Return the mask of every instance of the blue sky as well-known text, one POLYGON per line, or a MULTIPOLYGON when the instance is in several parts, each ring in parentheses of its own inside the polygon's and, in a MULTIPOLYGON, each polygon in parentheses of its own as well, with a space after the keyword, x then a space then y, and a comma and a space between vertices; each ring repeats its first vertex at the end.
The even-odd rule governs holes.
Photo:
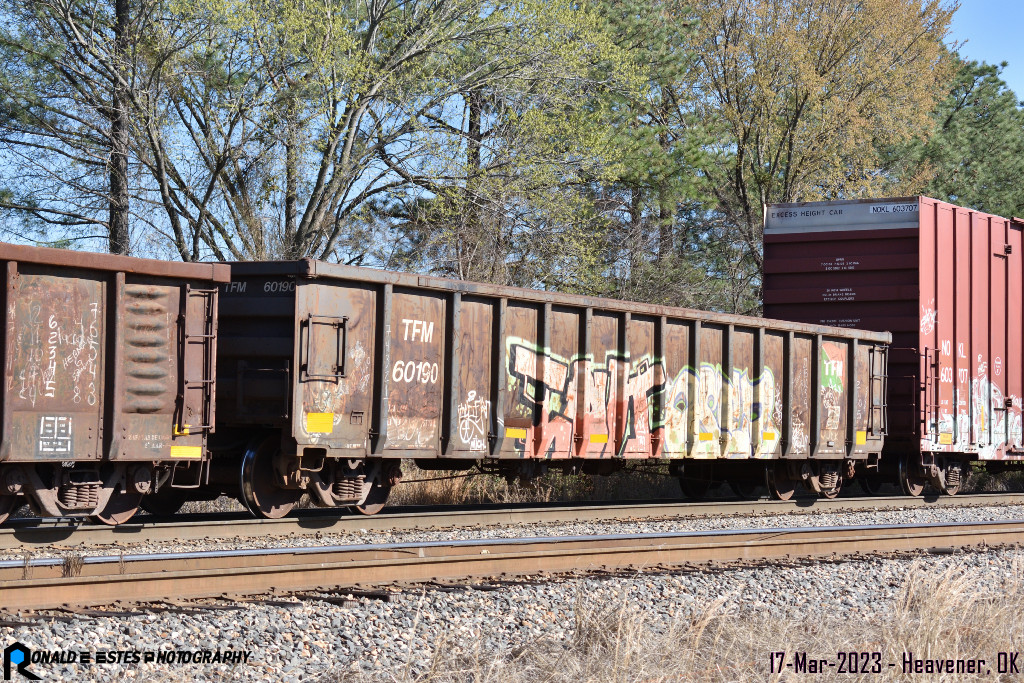
POLYGON ((997 64, 1003 61, 1009 62, 1002 76, 1019 100, 1024 98, 1024 42, 1021 37, 1021 29, 1024 24, 1024 4, 1019 0, 961 0, 961 6, 954 16, 953 24, 947 42, 966 42, 960 49, 961 55, 967 58, 997 64))

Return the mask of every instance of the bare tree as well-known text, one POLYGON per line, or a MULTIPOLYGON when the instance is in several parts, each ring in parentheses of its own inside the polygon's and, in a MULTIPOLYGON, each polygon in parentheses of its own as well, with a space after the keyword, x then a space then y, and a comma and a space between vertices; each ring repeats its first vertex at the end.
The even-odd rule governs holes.
POLYGON ((260 1, 112 0, 113 7, 81 0, 21 0, 7 15, 0 42, 7 71, 0 79, 4 110, 0 155, 10 162, 0 206, 18 214, 24 225, 59 226, 66 237, 107 233, 112 249, 121 249, 129 210, 137 241, 155 236, 184 260, 314 256, 358 261, 371 250, 362 228, 383 207, 430 202, 448 216, 474 205, 511 206, 542 186, 539 169, 581 167, 606 151, 593 144, 586 154, 555 149, 568 141, 553 136, 552 120, 576 121, 573 112, 592 91, 629 78, 628 57, 612 43, 597 16, 569 2, 496 2, 489 0, 260 1))
POLYGON ((952 72, 941 43, 957 5, 936 0, 864 0, 854 3, 838 0, 718 0, 699 3, 701 30, 695 36, 696 67, 691 74, 703 118, 717 130, 719 148, 726 153, 723 161, 703 168, 719 209, 746 246, 746 255, 760 271, 763 204, 858 196, 889 184, 881 172, 880 146, 927 136, 931 128, 930 113, 944 93, 952 72))
POLYGON ((0 153, 5 161, 0 207, 16 217, 23 232, 41 236, 47 227, 58 228, 58 238, 104 237, 111 253, 130 253, 129 231, 132 189, 130 125, 132 91, 140 87, 143 75, 139 69, 138 51, 143 48, 140 38, 148 28, 150 4, 139 2, 133 7, 128 0, 84 2, 74 0, 13 1, 0 16, 0 72, 0 153))

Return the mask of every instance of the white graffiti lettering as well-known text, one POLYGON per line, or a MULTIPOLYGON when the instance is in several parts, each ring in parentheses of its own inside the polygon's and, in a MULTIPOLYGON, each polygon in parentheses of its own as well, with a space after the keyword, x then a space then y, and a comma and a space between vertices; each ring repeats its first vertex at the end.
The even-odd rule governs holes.
POLYGON ((487 429, 491 405, 490 401, 478 396, 476 391, 469 391, 466 400, 458 405, 459 435, 462 442, 467 445, 470 451, 485 451, 487 446, 487 429))

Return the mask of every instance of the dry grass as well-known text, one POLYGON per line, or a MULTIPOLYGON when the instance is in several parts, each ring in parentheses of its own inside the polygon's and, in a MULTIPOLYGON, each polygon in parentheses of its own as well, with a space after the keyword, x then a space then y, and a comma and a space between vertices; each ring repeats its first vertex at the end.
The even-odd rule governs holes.
POLYGON ((1004 472, 992 474, 979 467, 972 467, 962 489, 965 493, 996 492, 1015 492, 1024 491, 1024 470, 1011 470, 1004 472))
POLYGON ((873 620, 838 616, 788 619, 726 607, 730 596, 722 597, 693 616, 665 623, 623 604, 593 606, 582 597, 577 601, 575 626, 568 640, 527 642, 516 652, 493 653, 469 646, 469 653, 453 658, 454 643, 437 642, 433 660, 423 672, 409 666, 375 674, 340 672, 326 680, 346 681, 385 680, 400 683, 514 683, 591 681, 597 683, 742 681, 836 680, 851 681, 906 680, 951 681, 1020 679, 997 674, 997 653, 1024 650, 1021 614, 1024 609, 1024 583, 1018 569, 997 594, 977 592, 978 574, 956 567, 933 577, 915 563, 898 597, 873 620), (794 652, 806 653, 807 659, 826 658, 836 663, 838 652, 878 652, 881 672, 870 671, 839 675, 834 668, 820 675, 771 672, 771 653, 786 650, 785 662, 793 662, 794 652), (986 669, 979 674, 903 674, 902 663, 906 651, 921 659, 986 659, 986 669))
POLYGON ((187 501, 179 511, 183 514, 237 513, 246 511, 246 509, 237 498, 229 496, 222 496, 214 500, 187 501))
MULTIPOLYGON (((544 476, 526 481, 515 479, 509 481, 499 475, 483 474, 474 469, 468 472, 420 470, 412 461, 403 461, 404 480, 391 491, 389 506, 416 505, 443 505, 497 503, 501 504, 522 503, 599 501, 664 498, 677 498, 681 496, 678 481, 667 475, 667 465, 631 467, 607 476, 587 475, 566 475, 554 469, 544 476)), ((213 501, 191 501, 182 506, 182 513, 244 512, 244 507, 236 498, 223 496, 213 501)), ((296 506, 300 509, 315 507, 307 495, 296 506)))
MULTIPOLYGON (((524 483, 517 480, 508 483, 503 477, 474 473, 467 477, 465 472, 421 471, 409 460, 403 464, 406 480, 392 491, 390 505, 426 505, 498 503, 609 501, 639 499, 679 499, 681 495, 678 481, 668 475, 667 465, 630 465, 625 469, 607 476, 587 475, 566 475, 554 470, 544 476, 524 483)), ((982 468, 972 468, 962 489, 963 493, 1024 491, 1024 469, 990 474, 982 468)), ((897 484, 887 484, 880 495, 902 495, 897 484)), ((722 495, 731 496, 733 492, 724 487, 710 492, 710 496, 722 495)), ((850 495, 861 495, 860 486, 849 485, 850 495)))

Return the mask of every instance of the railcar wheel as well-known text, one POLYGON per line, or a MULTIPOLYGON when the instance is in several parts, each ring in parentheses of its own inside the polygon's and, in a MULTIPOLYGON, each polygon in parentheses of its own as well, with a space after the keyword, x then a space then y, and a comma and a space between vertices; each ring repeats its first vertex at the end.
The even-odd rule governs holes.
POLYGON ((926 482, 924 478, 913 473, 913 468, 910 462, 909 456, 904 456, 899 459, 898 472, 898 480, 903 491, 906 495, 916 497, 921 496, 924 490, 926 482))
POLYGON ((711 487, 711 482, 706 480, 700 480, 680 477, 679 481, 681 490, 685 497, 690 499, 699 500, 705 498, 711 487))
POLYGON ((0 495, 0 524, 7 520, 11 513, 16 510, 19 504, 19 495, 4 494, 6 495, 0 495))
POLYGON ((151 514, 157 516, 170 516, 175 514, 179 511, 186 501, 186 496, 179 490, 168 488, 164 488, 158 492, 144 496, 140 505, 142 509, 151 514))
POLYGON ((375 482, 372 486, 365 501, 359 505, 350 506, 351 511, 360 514, 369 516, 376 514, 382 510, 386 505, 392 486, 384 484, 379 484, 375 482))
POLYGON ((885 483, 884 479, 878 475, 868 475, 861 474, 857 478, 860 487, 867 496, 876 496, 880 495, 882 487, 885 483))
POLYGON ((300 499, 303 493, 302 489, 285 489, 277 486, 274 481, 273 460, 279 448, 279 438, 275 435, 270 435, 251 445, 243 457, 240 473, 240 500, 254 516, 269 519, 281 518, 289 513, 300 499))
POLYGON ((135 491, 121 492, 115 491, 109 499, 103 510, 90 516, 93 521, 112 526, 116 526, 124 523, 131 519, 138 511, 143 495, 135 491))
POLYGON ((684 464, 678 478, 682 493, 688 498, 697 500, 705 498, 713 483, 713 473, 711 463, 692 459, 684 464))
POLYGON ((778 461, 772 465, 769 465, 767 469, 767 481, 770 494, 774 499, 786 501, 791 499, 795 493, 798 481, 790 477, 788 463, 782 461, 778 461))
POLYGON ((742 479, 737 481, 729 480, 728 483, 729 487, 738 498, 745 500, 756 500, 760 497, 760 493, 759 489, 762 484, 756 481, 742 479))

